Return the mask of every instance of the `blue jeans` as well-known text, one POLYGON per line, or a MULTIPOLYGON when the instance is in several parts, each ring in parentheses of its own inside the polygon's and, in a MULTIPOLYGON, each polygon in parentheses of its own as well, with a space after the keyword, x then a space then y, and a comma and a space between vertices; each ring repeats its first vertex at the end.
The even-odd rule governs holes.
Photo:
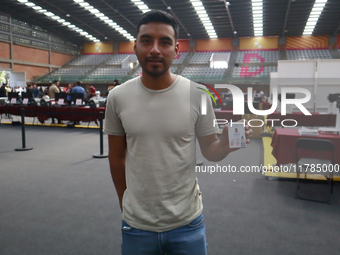
POLYGON ((154 232, 137 229, 130 226, 124 221, 122 223, 122 255, 207 255, 207 247, 205 227, 203 214, 202 214, 187 225, 168 231, 157 233, 159 232, 154 232))

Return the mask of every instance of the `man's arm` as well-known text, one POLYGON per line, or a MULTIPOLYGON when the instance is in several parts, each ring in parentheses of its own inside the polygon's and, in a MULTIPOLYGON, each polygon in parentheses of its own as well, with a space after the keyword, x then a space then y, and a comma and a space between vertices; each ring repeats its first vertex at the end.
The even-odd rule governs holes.
POLYGON ((126 189, 125 168, 126 150, 126 136, 118 136, 108 135, 109 147, 109 157, 110 169, 113 182, 114 183, 119 200, 119 203, 122 210, 122 200, 124 192, 126 189))
MULTIPOLYGON (((202 137, 198 137, 198 139, 200 147, 202 154, 207 160, 216 162, 222 160, 231 152, 238 150, 239 149, 232 149, 229 147, 228 126, 229 125, 226 125, 223 130, 221 136, 220 140, 215 133, 214 134, 202 137)), ((247 124, 245 128, 246 132, 246 144, 250 143, 250 141, 249 137, 252 133, 252 130, 247 124)))

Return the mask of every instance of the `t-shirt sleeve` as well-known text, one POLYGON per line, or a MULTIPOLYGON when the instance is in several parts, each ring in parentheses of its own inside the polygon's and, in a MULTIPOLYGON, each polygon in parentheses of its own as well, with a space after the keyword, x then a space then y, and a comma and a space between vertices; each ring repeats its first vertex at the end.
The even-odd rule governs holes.
POLYGON ((201 112, 201 110, 199 110, 199 115, 197 119, 195 129, 196 135, 202 137, 202 136, 206 136, 218 133, 220 131, 218 125, 215 125, 214 122, 215 118, 216 119, 214 111, 211 102, 210 104, 210 100, 208 100, 207 107, 207 111, 206 115, 202 115, 201 112))
POLYGON ((125 131, 122 125, 122 123, 119 117, 117 112, 117 108, 115 106, 115 94, 113 93, 109 93, 109 95, 107 99, 107 102, 105 114, 105 119, 104 128, 103 130, 106 134, 120 136, 125 136, 125 131))

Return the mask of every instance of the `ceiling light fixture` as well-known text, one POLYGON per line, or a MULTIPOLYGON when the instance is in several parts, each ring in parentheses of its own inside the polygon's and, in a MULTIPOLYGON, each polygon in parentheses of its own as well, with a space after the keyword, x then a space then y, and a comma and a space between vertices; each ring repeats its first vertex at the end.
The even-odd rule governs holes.
POLYGON ((211 40, 212 39, 218 38, 215 31, 214 27, 211 22, 209 17, 201 0, 190 0, 190 1, 201 21, 205 29, 209 36, 211 40))
POLYGON ((306 23, 303 33, 303 35, 312 35, 313 32, 321 14, 327 1, 328 0, 316 0, 314 4, 309 17, 306 23))
MULTIPOLYGON (((65 20, 51 12, 50 12, 35 4, 27 0, 16 0, 21 3, 22 3, 38 12, 43 14, 52 19, 60 23, 65 26, 69 27, 70 29, 75 30, 80 34, 86 37, 87 38, 91 38, 91 40, 99 40, 91 35, 91 37, 88 36, 88 33, 77 27, 69 22, 66 22, 65 20)), ((84 1, 82 0, 73 0, 76 2, 81 3, 84 1)), ((66 14, 66 17, 70 17, 70 14, 66 14)))
POLYGON ((46 12, 43 14, 50 17, 55 15, 54 14, 50 12, 46 12))
MULTIPOLYGON (((132 3, 137 7, 144 13, 150 11, 149 7, 142 1, 141 0, 135 1, 137 0, 131 0, 132 3)), ((167 6, 167 9, 170 10, 171 8, 171 6, 167 6)))
POLYGON ((253 21, 253 25, 254 35, 257 36, 263 36, 263 4, 262 0, 252 0, 252 7, 253 21))
MULTIPOLYGON (((74 2, 79 4, 79 5, 87 10, 101 20, 106 23, 111 27, 113 28, 121 34, 128 39, 134 38, 134 37, 112 20, 110 19, 102 13, 87 2, 86 2, 83 0, 73 0, 74 2)), ((143 13, 145 9, 147 11, 150 9, 141 1, 137 1, 135 0, 133 1, 138 8, 142 9, 143 13)))

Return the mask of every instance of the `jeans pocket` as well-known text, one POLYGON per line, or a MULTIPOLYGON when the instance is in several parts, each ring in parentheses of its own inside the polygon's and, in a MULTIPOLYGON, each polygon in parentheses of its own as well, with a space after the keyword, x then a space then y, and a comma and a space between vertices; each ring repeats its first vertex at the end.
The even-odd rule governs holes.
POLYGON ((129 231, 133 228, 131 226, 127 224, 123 219, 122 222, 122 231, 129 231))
POLYGON ((187 226, 191 228, 195 228, 201 226, 203 224, 204 220, 203 214, 201 212, 200 216, 195 219, 187 225, 187 226))

